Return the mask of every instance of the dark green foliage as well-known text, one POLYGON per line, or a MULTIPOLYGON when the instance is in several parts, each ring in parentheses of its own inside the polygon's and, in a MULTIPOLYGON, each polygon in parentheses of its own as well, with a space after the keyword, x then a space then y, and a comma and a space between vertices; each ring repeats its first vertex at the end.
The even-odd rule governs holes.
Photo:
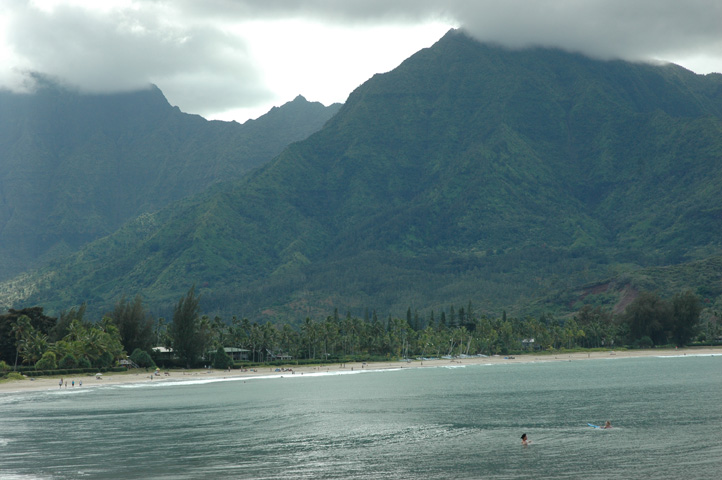
POLYGON ((614 337, 616 329, 613 320, 612 312, 599 306, 593 307, 589 305, 584 305, 577 313, 574 317, 578 324, 580 329, 585 332, 581 345, 587 348, 598 348, 604 346, 612 346, 611 341, 614 337))
POLYGON ((649 337, 655 345, 665 344, 670 341, 682 346, 688 343, 696 334, 698 329, 701 309, 700 298, 687 290, 677 294, 669 301, 665 300, 655 293, 643 292, 627 306, 622 319, 629 328, 630 342, 641 342, 645 337, 649 337))
MULTIPOLYGON (((534 49, 512 51, 478 43, 459 32, 451 32, 431 48, 418 52, 392 72, 376 76, 358 88, 320 132, 287 148, 272 162, 237 181, 217 185, 153 214, 139 217, 116 232, 26 281, 35 288, 32 300, 57 307, 77 302, 87 291, 100 310, 125 292, 141 293, 156 314, 166 316, 189 283, 197 284, 207 314, 300 322, 305 316, 326 316, 330 306, 359 315, 370 305, 383 317, 402 315, 411 307, 425 313, 444 305, 463 305, 472 300, 478 314, 576 312, 588 297, 599 301, 591 307, 615 307, 612 296, 624 290, 653 290, 678 267, 720 256, 722 174, 722 75, 699 76, 678 67, 598 61, 556 50, 534 49), (612 278, 621 288, 605 297, 578 294, 579 285, 599 285, 612 278), (530 305, 531 298, 546 298, 544 306, 530 305), (657 276, 634 275, 657 268, 657 276)), ((657 344, 672 339, 667 319, 650 318, 640 306, 639 316, 624 324, 635 338, 647 335, 657 344)), ((708 274, 675 286, 720 293, 711 267, 708 274)), ((432 323, 438 332, 461 325, 460 311, 437 316, 432 323)), ((504 338, 490 340, 490 348, 513 350, 510 322, 502 322, 504 338)), ((572 325, 558 325, 559 334, 548 345, 568 345, 575 332, 572 325)), ((599 345, 607 333, 594 336, 599 345)))
POLYGON ((696 332, 698 326, 701 309, 699 298, 689 290, 678 294, 672 299, 673 319, 674 319, 671 331, 672 338, 676 344, 682 346, 688 343, 692 339, 696 332))
POLYGON ((136 364, 140 367, 155 367, 156 365, 147 351, 142 350, 137 347, 132 353, 129 358, 136 364))
POLYGON ((90 361, 86 356, 81 356, 78 360, 77 362, 77 366, 82 369, 90 369, 92 366, 90 361))
POLYGON ((673 312, 670 304, 655 293, 649 292, 642 292, 627 308, 624 315, 624 320, 628 325, 632 339, 640 339, 644 337, 649 337, 655 345, 667 343, 667 333, 672 323, 673 312))
POLYGON ((93 366, 99 368, 99 369, 108 368, 112 367, 116 362, 111 353, 106 351, 101 354, 97 357, 93 363, 93 366))
POLYGON ((64 310, 60 312, 59 318, 55 326, 50 332, 49 339, 52 342, 58 341, 68 335, 70 325, 75 319, 82 323, 88 304, 84 303, 77 309, 74 307, 67 311, 64 310))
POLYGON ((56 357, 53 352, 47 351, 42 357, 35 365, 35 370, 53 370, 57 369, 56 357))
POLYGON ((79 366, 77 360, 74 355, 69 353, 64 355, 58 363, 58 367, 62 369, 73 369, 79 366))
POLYGON ((194 366, 203 352, 203 348, 205 344, 205 339, 200 327, 199 306, 199 299, 195 294, 195 286, 193 286, 184 297, 180 299, 175 308, 173 315, 173 320, 169 330, 175 355, 182 360, 187 368, 194 366))
POLYGON ((233 365, 233 361, 229 355, 227 355, 223 347, 219 346, 215 353, 213 358, 213 362, 212 367, 218 369, 227 369, 233 365))
MULTIPOLYGON (((185 114, 168 103, 158 88, 108 95, 79 94, 36 75, 39 88, 34 94, 17 94, 0 90, 0 189, 3 193, 0 212, 0 281, 51 258, 57 258, 76 250, 88 242, 111 233, 127 221, 145 212, 151 212, 220 181, 236 179, 273 158, 288 144, 303 139, 321 127, 338 109, 337 105, 327 107, 298 98, 256 120, 244 123, 207 121, 196 115, 185 114)), ((83 287, 79 293, 90 303, 94 288, 83 287)))
POLYGON ((152 342, 153 338, 152 334, 154 322, 152 317, 144 311, 140 295, 137 295, 132 303, 123 297, 116 305, 111 315, 111 317, 117 326, 121 336, 121 342, 127 351, 134 351, 139 349, 147 352, 153 347, 152 342))
POLYGON ((53 317, 45 316, 43 307, 32 307, 15 310, 11 308, 7 313, 0 315, 0 361, 4 361, 10 364, 14 364, 17 351, 16 336, 13 332, 19 318, 25 316, 29 318, 31 326, 40 333, 47 334, 52 331, 56 323, 57 319, 53 317))
POLYGON ((637 348, 647 349, 652 347, 654 346, 654 342, 652 340, 649 336, 643 336, 633 342, 633 346, 637 348))

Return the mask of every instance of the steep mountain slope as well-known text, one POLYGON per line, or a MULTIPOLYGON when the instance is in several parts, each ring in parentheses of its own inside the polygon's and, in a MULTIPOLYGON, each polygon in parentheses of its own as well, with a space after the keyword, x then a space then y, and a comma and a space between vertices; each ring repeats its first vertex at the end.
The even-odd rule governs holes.
POLYGON ((0 92, 0 266, 0 279, 17 273, 42 260, 75 250, 86 243, 113 232, 126 221, 144 212, 153 211, 185 196, 199 192, 215 182, 237 178, 274 157, 288 144, 305 138, 323 125, 340 106, 327 107, 298 98, 256 120, 241 124, 206 120, 198 116, 185 114, 169 104, 157 88, 115 95, 81 95, 45 81, 37 93, 28 95, 0 92))
POLYGON ((539 49, 510 51, 477 42, 454 30, 430 48, 417 53, 392 72, 376 76, 357 89, 321 131, 285 149, 274 161, 236 183, 219 185, 156 214, 143 216, 73 257, 1 288, 6 304, 38 303, 61 309, 86 300, 92 308, 102 309, 123 294, 143 293, 160 315, 194 282, 200 289, 205 312, 252 317, 300 318, 305 315, 326 314, 334 307, 360 314, 364 308, 400 315, 410 306, 420 311, 473 301, 478 311, 512 310, 550 292, 598 281, 621 271, 702 259, 722 251, 722 75, 698 76, 679 67, 597 61, 560 51, 539 49))

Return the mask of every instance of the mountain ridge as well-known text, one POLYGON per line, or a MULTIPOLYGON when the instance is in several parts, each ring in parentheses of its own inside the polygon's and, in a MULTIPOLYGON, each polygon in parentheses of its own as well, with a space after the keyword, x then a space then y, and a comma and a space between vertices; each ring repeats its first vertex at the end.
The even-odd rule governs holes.
POLYGON ((308 102, 301 96, 257 119, 245 123, 208 121, 197 115, 187 114, 170 105, 157 87, 125 93, 99 95, 81 94, 44 80, 35 94, 15 94, 0 91, 0 215, 0 259, 3 265, 0 279, 73 251, 88 242, 111 233, 132 217, 164 206, 187 195, 198 192, 215 182, 238 178, 277 155, 285 145, 302 139, 322 126, 339 107, 308 102))
POLYGON ((334 307, 360 314, 365 308, 400 316, 408 307, 425 311, 472 301, 479 311, 530 313, 532 299, 610 278, 618 273, 700 260, 721 252, 722 211, 715 206, 722 197, 722 107, 722 76, 698 76, 679 67, 598 61, 552 49, 507 50, 478 43, 461 32, 451 32, 430 48, 418 52, 389 73, 376 75, 357 89, 324 128, 283 150, 274 160, 240 180, 219 185, 150 216, 152 228, 138 235, 136 222, 41 274, 71 279, 79 288, 62 290, 57 284, 37 282, 35 293, 19 301, 59 307, 90 301, 89 307, 105 308, 115 298, 142 293, 159 312, 166 311, 191 284, 197 285, 207 313, 278 319, 327 314, 334 307))

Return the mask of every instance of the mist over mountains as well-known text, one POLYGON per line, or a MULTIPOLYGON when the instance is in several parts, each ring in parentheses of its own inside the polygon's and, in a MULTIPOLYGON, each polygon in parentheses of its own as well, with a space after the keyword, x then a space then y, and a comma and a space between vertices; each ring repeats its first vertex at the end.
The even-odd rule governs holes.
POLYGON ((0 91, 0 277, 4 279, 50 259, 71 253, 91 241, 112 233, 128 220, 146 212, 151 212, 189 195, 198 193, 214 183, 237 178, 273 158, 288 144, 305 138, 320 127, 339 107, 311 103, 300 97, 256 120, 244 123, 208 121, 198 116, 186 114, 168 103, 160 90, 153 86, 146 90, 110 95, 79 94, 39 77, 40 87, 36 94, 28 95, 0 91))
MULTIPOLYGON (((203 312, 228 316, 292 320, 346 310, 358 315, 371 308, 383 315, 403 315, 408 308, 424 311, 473 302, 477 311, 494 313, 504 309, 524 315, 539 307, 563 313, 589 301, 615 307, 626 291, 690 288, 705 298, 709 309, 719 305, 722 290, 718 270, 722 246, 722 75, 699 76, 678 66, 606 62, 551 49, 508 50, 475 41, 461 32, 451 31, 431 48, 420 51, 389 73, 375 76, 355 90, 340 110, 316 133, 283 149, 272 161, 243 176, 253 165, 235 163, 244 156, 224 144, 231 126, 192 117, 174 154, 187 174, 170 183, 166 206, 156 211, 138 202, 143 195, 129 193, 125 201, 142 214, 103 238, 0 286, 0 305, 38 305, 60 310, 87 301, 91 311, 104 311, 122 296, 141 294, 156 314, 164 314, 192 284, 201 293, 203 312), (188 178, 206 178, 189 197, 188 178)), ((122 134, 111 128, 109 134, 96 128, 87 151, 101 151, 111 140, 130 149, 122 134)), ((65 188, 68 199, 54 218, 80 216, 78 190, 65 188)), ((160 153, 169 149, 158 137, 145 136, 143 142, 160 153)), ((145 132, 157 122, 136 121, 125 128, 145 132)), ((149 177, 141 160, 128 183, 149 177)), ((92 225, 97 238, 116 227, 92 225)), ((85 163, 82 181, 89 182, 91 164, 85 163)), ((158 182, 143 187, 152 193, 158 182)))

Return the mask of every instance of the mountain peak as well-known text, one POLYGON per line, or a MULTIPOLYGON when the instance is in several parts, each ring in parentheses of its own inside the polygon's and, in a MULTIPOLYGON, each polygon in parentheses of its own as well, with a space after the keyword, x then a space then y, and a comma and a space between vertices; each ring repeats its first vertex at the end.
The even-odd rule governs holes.
POLYGON ((186 114, 169 104, 161 90, 154 84, 140 90, 110 94, 82 93, 38 73, 38 87, 34 93, 21 94, 0 90, 0 256, 0 280, 46 260, 72 251, 101 236, 110 234, 126 221, 145 212, 155 210, 220 181, 237 179, 276 156, 290 143, 301 140, 318 130, 336 110, 329 108, 318 108, 301 98, 279 110, 279 114, 249 125, 226 122, 209 122, 197 115, 186 114))
MULTIPOLYGON (((157 212, 152 232, 134 237, 130 229, 90 245, 76 261, 69 261, 55 272, 71 289, 88 292, 107 305, 115 295, 140 293, 170 306, 193 283, 201 286, 206 312, 260 318, 272 305, 280 317, 299 318, 335 307, 357 313, 367 308, 398 316, 410 308, 429 311, 444 305, 473 303, 486 312, 515 309, 526 299, 606 279, 611 274, 652 266, 664 266, 720 252, 722 182, 720 81, 671 69, 619 61, 601 61, 554 49, 511 50, 475 41, 462 31, 452 30, 434 45, 413 55, 392 71, 374 76, 354 91, 346 104, 319 132, 286 148, 272 161, 240 181, 220 184, 212 191, 157 212)), ((321 110, 300 96, 253 122, 254 128, 273 121, 275 130, 291 132, 309 118, 298 116, 298 105, 321 110)), ((62 299, 57 285, 49 285, 33 299, 62 299)))

